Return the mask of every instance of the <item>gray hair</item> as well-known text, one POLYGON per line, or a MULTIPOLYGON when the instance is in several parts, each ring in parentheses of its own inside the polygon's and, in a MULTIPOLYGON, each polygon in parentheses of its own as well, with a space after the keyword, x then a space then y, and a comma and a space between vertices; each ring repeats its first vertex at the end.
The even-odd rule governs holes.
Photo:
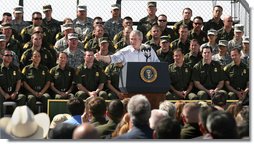
POLYGON ((130 35, 133 34, 138 35, 136 36, 140 37, 141 41, 143 41, 143 33, 141 31, 137 30, 132 30, 130 34, 130 35))
POLYGON ((169 116, 167 112, 163 110, 157 109, 153 109, 151 112, 151 116, 149 120, 149 124, 151 129, 155 129, 158 124, 158 123, 161 119, 168 118, 169 116))
POLYGON ((159 109, 162 110, 163 110, 167 112, 170 117, 175 118, 176 118, 175 114, 176 116, 176 110, 175 105, 171 102, 167 100, 163 101, 161 104, 160 102, 159 109))
POLYGON ((127 110, 130 115, 130 120, 131 118, 132 122, 134 125, 139 124, 147 124, 149 123, 149 119, 151 115, 151 107, 150 103, 147 98, 143 95, 142 94, 138 94, 132 97, 131 98, 127 106, 127 110))

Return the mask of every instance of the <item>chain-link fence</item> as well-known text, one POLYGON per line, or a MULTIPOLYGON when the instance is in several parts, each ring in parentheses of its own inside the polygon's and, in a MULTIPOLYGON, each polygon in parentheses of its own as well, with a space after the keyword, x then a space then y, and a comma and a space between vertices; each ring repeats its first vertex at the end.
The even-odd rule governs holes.
MULTIPOLYGON (((76 18, 76 9, 77 3, 87 5, 88 10, 87 12, 89 17, 93 18, 96 16, 101 16, 104 22, 110 18, 111 18, 111 4, 118 2, 122 3, 121 4, 122 17, 129 16, 133 18, 134 22, 138 22, 141 18, 147 15, 146 9, 148 0, 23 0, 24 10, 24 19, 27 21, 31 21, 31 16, 34 11, 42 12, 42 6, 46 4, 51 4, 53 9, 53 17, 61 22, 64 18, 69 17, 73 19, 76 18)), ((232 15, 234 18, 234 20, 245 25, 245 35, 249 35, 249 26, 250 28, 249 19, 249 7, 246 1, 244 0, 239 1, 235 0, 206 0, 200 1, 188 0, 153 0, 157 2, 157 15, 163 14, 167 15, 169 22, 176 22, 182 19, 182 10, 186 7, 190 7, 193 11, 193 18, 196 16, 200 16, 206 21, 212 18, 212 9, 214 5, 220 5, 224 8, 222 17, 226 15, 232 15)), ((1 5, 0 9, 0 13, 9 12, 13 13, 13 8, 19 4, 20 0, 0 0, 1 5)))

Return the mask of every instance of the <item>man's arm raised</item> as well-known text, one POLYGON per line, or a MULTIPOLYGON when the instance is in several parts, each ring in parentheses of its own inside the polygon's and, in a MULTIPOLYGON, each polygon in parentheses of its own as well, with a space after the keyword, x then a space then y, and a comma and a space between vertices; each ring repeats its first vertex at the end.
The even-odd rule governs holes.
POLYGON ((102 61, 106 63, 110 63, 111 61, 111 57, 109 55, 105 56, 103 56, 99 53, 95 53, 97 54, 94 54, 95 59, 98 61, 102 61))

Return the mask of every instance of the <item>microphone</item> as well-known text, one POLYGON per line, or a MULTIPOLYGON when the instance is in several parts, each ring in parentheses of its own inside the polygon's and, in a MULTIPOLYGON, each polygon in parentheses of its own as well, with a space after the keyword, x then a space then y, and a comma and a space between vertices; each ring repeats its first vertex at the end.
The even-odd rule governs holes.
POLYGON ((146 62, 148 62, 148 58, 151 57, 151 47, 147 45, 143 45, 143 43, 140 48, 142 52, 143 52, 145 57, 146 57, 146 62))

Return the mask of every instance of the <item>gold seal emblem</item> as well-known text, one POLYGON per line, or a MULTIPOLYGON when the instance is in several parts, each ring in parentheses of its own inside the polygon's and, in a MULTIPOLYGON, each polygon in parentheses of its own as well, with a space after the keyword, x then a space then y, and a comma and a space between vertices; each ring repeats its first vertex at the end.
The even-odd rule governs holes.
POLYGON ((144 66, 141 70, 140 72, 140 76, 143 81, 147 83, 151 83, 155 81, 156 80, 158 76, 157 71, 153 66, 149 65, 148 66, 144 66))

